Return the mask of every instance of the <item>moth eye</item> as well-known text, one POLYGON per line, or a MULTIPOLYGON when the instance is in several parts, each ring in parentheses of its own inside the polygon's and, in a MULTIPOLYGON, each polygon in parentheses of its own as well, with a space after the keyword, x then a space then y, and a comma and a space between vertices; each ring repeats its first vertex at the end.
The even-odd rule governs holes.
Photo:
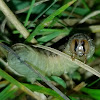
POLYGON ((89 47, 89 42, 86 40, 81 40, 81 42, 84 48, 84 54, 88 54, 90 46, 89 47))
POLYGON ((71 51, 74 55, 76 53, 76 49, 79 42, 78 39, 73 39, 71 43, 70 48, 71 51))
POLYGON ((72 54, 72 60, 76 59, 75 58, 77 45, 78 45, 79 41, 78 39, 73 39, 70 45, 70 50, 72 54))

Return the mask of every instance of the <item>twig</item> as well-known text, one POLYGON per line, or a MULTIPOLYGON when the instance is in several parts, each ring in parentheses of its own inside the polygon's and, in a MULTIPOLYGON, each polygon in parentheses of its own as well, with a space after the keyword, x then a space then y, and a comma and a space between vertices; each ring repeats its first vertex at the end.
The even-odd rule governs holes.
POLYGON ((91 13, 81 20, 79 23, 80 24, 84 23, 86 20, 90 18, 99 14, 100 14, 100 10, 96 10, 98 11, 95 11, 91 13))
MULTIPOLYGON (((23 36, 25 39, 29 36, 29 33, 23 25, 23 24, 19 22, 19 21, 13 13, 5 3, 3 0, 0 0, 0 9, 4 14, 7 18, 15 27, 23 36)), ((33 38, 31 42, 34 43, 36 43, 36 40, 33 38)))
POLYGON ((100 33, 100 25, 91 25, 93 26, 89 26, 89 29, 92 31, 90 32, 96 33, 100 33))
POLYGON ((86 83, 85 82, 81 82, 81 83, 74 87, 73 90, 78 92, 80 89, 86 86, 86 83))
POLYGON ((5 18, 2 22, 1 27, 0 28, 2 33, 4 33, 5 29, 5 24, 6 26, 7 19, 5 18))

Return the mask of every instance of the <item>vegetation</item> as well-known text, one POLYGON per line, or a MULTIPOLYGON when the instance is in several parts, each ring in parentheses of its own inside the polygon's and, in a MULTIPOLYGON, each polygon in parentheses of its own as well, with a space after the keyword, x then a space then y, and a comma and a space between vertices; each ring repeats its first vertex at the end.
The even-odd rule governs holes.
MULTIPOLYGON (((85 33, 89 35, 93 40, 96 48, 93 57, 92 57, 88 60, 86 64, 81 63, 76 61, 76 62, 80 66, 84 66, 86 67, 88 65, 92 67, 98 71, 100 71, 100 58, 99 60, 100 54, 100 9, 100 1, 98 0, 0 0, 0 42, 4 43, 10 47, 15 43, 36 44, 44 45, 49 46, 56 48, 64 43, 66 39, 70 38, 71 35, 77 33, 85 33)), ((48 87, 41 79, 39 79, 34 83, 28 82, 30 81, 20 76, 16 75, 8 70, 7 68, 9 65, 7 64, 7 60, 4 52, 0 51, 0 100, 35 100, 32 98, 36 98, 39 100, 64 100, 62 97, 53 90, 48 87), (37 96, 37 92, 42 93, 42 97, 40 93, 37 96), (44 97, 45 99, 42 98, 44 97)), ((48 80, 57 87, 60 91, 67 96, 72 100, 100 100, 100 89, 99 91, 100 85, 100 79, 96 76, 99 76, 99 73, 98 73, 94 75, 89 72, 82 68, 77 69, 72 76, 72 74, 69 75, 65 74, 61 76, 60 77, 56 76, 47 77, 47 81, 48 80)))

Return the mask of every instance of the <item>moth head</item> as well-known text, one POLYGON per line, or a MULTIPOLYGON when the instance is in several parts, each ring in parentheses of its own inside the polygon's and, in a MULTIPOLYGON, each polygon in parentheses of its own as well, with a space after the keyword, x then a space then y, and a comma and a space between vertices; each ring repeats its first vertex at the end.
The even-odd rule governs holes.
POLYGON ((81 39, 74 39, 71 41, 70 48, 71 52, 76 55, 80 57, 85 56, 89 51, 89 44, 87 40, 83 39, 79 40, 81 39))
POLYGON ((82 61, 86 62, 86 60, 90 58, 94 53, 95 49, 95 47, 92 40, 87 34, 78 33, 76 34, 75 34, 71 37, 70 37, 66 47, 65 48, 64 52, 72 56, 72 60, 74 60, 76 58, 81 60, 82 61))

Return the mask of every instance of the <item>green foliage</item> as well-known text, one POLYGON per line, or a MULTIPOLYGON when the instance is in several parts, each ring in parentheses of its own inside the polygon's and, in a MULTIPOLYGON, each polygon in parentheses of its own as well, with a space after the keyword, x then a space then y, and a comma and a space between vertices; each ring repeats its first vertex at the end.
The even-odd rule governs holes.
POLYGON ((81 91, 88 94, 93 98, 96 100, 100 100, 100 90, 98 89, 92 89, 86 88, 82 88, 81 91))
MULTIPOLYGON (((11 7, 17 10, 20 10, 27 7, 28 5, 29 7, 31 3, 32 2, 28 0, 24 0, 24 4, 23 1, 23 0, 10 0, 12 1, 8 1, 10 2, 8 3, 10 7, 11 7), (13 5, 12 6, 12 4, 13 4, 13 5)), ((12 8, 12 10, 13 10, 13 9, 12 8)))
POLYGON ((0 99, 3 100, 7 100, 9 97, 9 99, 13 99, 15 97, 14 92, 15 94, 17 90, 18 92, 18 87, 11 84, 7 86, 0 94, 0 99))
POLYGON ((49 16, 41 23, 36 27, 36 28, 26 40, 27 42, 31 41, 33 37, 39 33, 41 29, 42 30, 48 23, 50 23, 54 18, 55 17, 61 13, 66 9, 77 0, 73 0, 73 1, 67 4, 66 4, 57 10, 49 16))
MULTIPOLYGON (((57 43, 51 40, 55 39, 59 40, 59 36, 60 37, 70 36, 71 34, 80 33, 90 33, 95 41, 96 48, 94 56, 89 60, 88 59, 88 64, 95 64, 91 67, 99 66, 100 64, 96 62, 98 58, 99 60, 100 54, 100 37, 99 39, 100 27, 98 30, 98 34, 97 32, 93 32, 89 27, 93 25, 99 25, 100 23, 100 14, 92 16, 83 23, 79 24, 80 20, 84 19, 87 16, 95 11, 95 12, 100 10, 100 0, 51 0, 47 1, 37 0, 4 0, 9 7, 14 13, 18 19, 26 28, 29 32, 30 34, 28 38, 26 39, 21 35, 9 21, 5 21, 5 17, 3 13, 0 11, 0 42, 2 42, 11 46, 11 45, 19 42, 23 43, 24 42, 30 42, 34 36, 38 44, 42 44, 44 45, 57 43), (76 22, 74 21, 77 20, 76 22)), ((43 80, 37 80, 45 86, 45 87, 38 86, 33 84, 33 85, 23 78, 19 76, 17 80, 14 75, 14 77, 12 77, 14 74, 6 72, 5 66, 7 67, 7 65, 3 65, 0 63, 0 100, 11 100, 17 98, 20 100, 27 95, 31 95, 31 98, 33 95, 31 94, 35 91, 42 93, 48 96, 52 96, 55 98, 52 100, 63 100, 56 92, 48 88, 46 88, 45 84, 41 82, 43 80), (22 94, 15 95, 20 92, 21 90, 22 94), (21 81, 20 77, 21 78, 23 79, 21 81), (27 84, 23 83, 26 82, 27 84), (19 96, 20 98, 16 97, 19 96)), ((89 76, 85 76, 85 72, 81 73, 80 73, 76 71, 75 73, 70 75, 72 79, 69 80, 68 82, 62 78, 55 76, 51 76, 50 80, 48 81, 53 81, 62 86, 61 90, 65 90, 61 92, 68 94, 64 91, 66 90, 70 96, 70 100, 77 100, 83 98, 88 98, 91 100, 100 100, 100 91, 99 86, 95 85, 96 83, 100 83, 98 78, 95 82, 94 80, 94 76, 90 81, 88 77, 89 76), (79 91, 78 92, 70 93, 76 85, 77 86, 80 82, 87 80, 83 77, 86 77, 89 83, 88 88, 83 88, 79 91), (74 85, 72 85, 69 81, 73 80, 74 85), (94 89, 90 89, 90 87, 96 88, 94 89)), ((2 56, 3 53, 0 50, 0 56, 5 62, 7 61, 5 56, 4 55, 2 56)), ((96 28, 92 29, 95 30, 95 29, 96 28)))
POLYGON ((20 89, 30 95, 31 91, 35 91, 50 95, 51 95, 55 97, 59 98, 59 100, 63 100, 61 96, 60 96, 54 91, 50 89, 38 86, 29 84, 23 84, 19 82, 11 76, 5 72, 1 69, 0 70, 0 76, 1 76, 7 80, 12 83, 12 84, 7 86, 0 94, 0 95, 2 99, 2 100, 6 100, 7 98, 12 97, 13 98, 14 93, 19 89, 20 89), (17 86, 14 86, 15 84, 17 86), (13 83, 14 85, 12 85, 13 83))
POLYGON ((60 96, 54 91, 48 88, 42 87, 36 85, 26 84, 24 83, 23 85, 30 89, 30 90, 35 91, 49 95, 53 96, 59 99, 59 100, 63 100, 61 96, 60 96))
MULTIPOLYGON (((40 42, 44 43, 49 41, 53 39, 58 36, 63 35, 68 35, 70 31, 68 30, 62 30, 56 29, 52 30, 54 29, 46 29, 46 33, 47 35, 43 36, 42 37, 37 39, 38 42, 40 43, 40 42), (47 32, 49 31, 49 33, 48 35, 47 32), (52 31, 51 33, 50 30, 52 31)), ((44 32, 43 33, 44 35, 44 32)), ((40 34, 40 33, 39 32, 39 34, 40 34)), ((41 34, 42 34, 42 33, 41 32, 41 34)))
POLYGON ((62 86, 64 87, 62 88, 66 88, 66 84, 62 78, 55 76, 51 76, 52 81, 53 80, 62 86))

